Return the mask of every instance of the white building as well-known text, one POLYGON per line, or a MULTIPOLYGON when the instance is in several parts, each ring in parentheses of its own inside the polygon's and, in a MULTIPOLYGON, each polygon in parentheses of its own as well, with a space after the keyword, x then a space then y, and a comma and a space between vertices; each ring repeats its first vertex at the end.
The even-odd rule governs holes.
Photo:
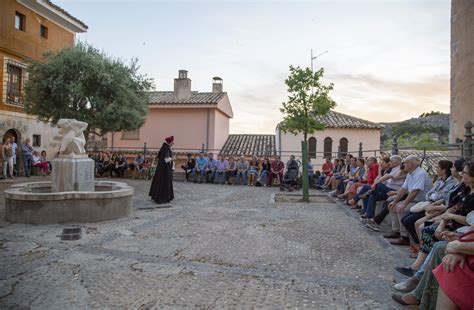
MULTIPOLYGON (((325 130, 316 132, 308 137, 308 146, 309 156, 318 169, 323 162, 325 157, 329 157, 333 158, 345 156, 348 152, 357 157, 359 154, 360 143, 362 143, 363 157, 374 155, 374 151, 380 149, 380 141, 382 125, 334 111, 330 111, 326 116, 318 116, 317 121, 325 125, 325 130)), ((285 163, 292 154, 299 158, 301 157, 301 141, 303 141, 303 134, 296 135, 283 132, 277 124, 275 141, 277 153, 285 163)))

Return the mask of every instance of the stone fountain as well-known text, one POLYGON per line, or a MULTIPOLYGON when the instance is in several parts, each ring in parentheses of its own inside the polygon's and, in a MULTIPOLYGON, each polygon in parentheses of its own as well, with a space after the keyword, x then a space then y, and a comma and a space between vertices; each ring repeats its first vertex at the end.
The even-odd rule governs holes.
POLYGON ((6 209, 6 220, 13 223, 46 224, 64 223, 97 222, 117 219, 130 215, 134 189, 123 182, 103 181, 94 181, 94 161, 88 157, 84 148, 86 142, 83 132, 87 127, 87 123, 71 119, 62 119, 57 122, 64 134, 58 158, 52 160, 52 182, 32 182, 17 184, 5 191, 6 209))

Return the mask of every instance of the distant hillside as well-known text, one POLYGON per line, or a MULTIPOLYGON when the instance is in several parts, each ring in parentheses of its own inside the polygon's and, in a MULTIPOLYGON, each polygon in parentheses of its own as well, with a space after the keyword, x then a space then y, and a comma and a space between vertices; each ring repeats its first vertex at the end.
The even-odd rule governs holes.
POLYGON ((385 149, 390 147, 394 136, 399 137, 398 142, 399 146, 410 146, 433 145, 447 143, 449 132, 449 114, 438 112, 431 112, 427 113, 424 113, 417 118, 412 118, 401 122, 385 123, 380 123, 386 127, 382 131, 381 143, 385 149))

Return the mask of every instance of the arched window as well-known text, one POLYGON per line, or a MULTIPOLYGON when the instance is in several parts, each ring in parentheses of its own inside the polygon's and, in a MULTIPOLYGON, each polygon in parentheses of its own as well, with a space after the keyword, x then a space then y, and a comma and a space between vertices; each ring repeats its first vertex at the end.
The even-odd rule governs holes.
POLYGON ((330 157, 332 157, 332 142, 333 142, 331 138, 330 137, 326 137, 324 140, 324 156, 325 158, 330 157))
POLYGON ((347 155, 348 149, 348 139, 346 138, 341 138, 339 142, 340 150, 340 154, 341 158, 345 157, 347 155))
POLYGON ((308 140, 308 154, 310 159, 313 158, 315 159, 316 157, 316 150, 317 142, 316 138, 312 137, 311 136, 308 140))

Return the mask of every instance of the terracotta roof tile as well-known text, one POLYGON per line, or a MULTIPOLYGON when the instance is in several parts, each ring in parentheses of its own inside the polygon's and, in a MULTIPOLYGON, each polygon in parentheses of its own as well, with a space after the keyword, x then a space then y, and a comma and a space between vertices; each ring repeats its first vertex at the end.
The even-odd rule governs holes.
POLYGON ((202 92, 192 91, 189 99, 185 99, 179 100, 175 97, 173 91, 155 91, 149 93, 149 105, 168 105, 173 104, 182 105, 180 104, 189 105, 198 105, 217 104, 223 97, 227 95, 227 92, 218 93, 206 92, 202 92))
POLYGON ((68 17, 80 24, 86 29, 88 29, 88 26, 83 22, 77 18, 72 15, 64 9, 59 6, 55 4, 50 0, 45 0, 46 3, 54 9, 55 9, 58 11, 59 11, 68 17))
POLYGON ((276 156, 275 135, 264 135, 242 134, 231 134, 228 138, 223 147, 220 153, 221 155, 228 156, 276 156))
POLYGON ((382 125, 368 121, 335 111, 330 111, 327 115, 323 116, 316 116, 317 121, 324 124, 328 128, 346 128, 367 129, 380 129, 384 127, 382 125))

